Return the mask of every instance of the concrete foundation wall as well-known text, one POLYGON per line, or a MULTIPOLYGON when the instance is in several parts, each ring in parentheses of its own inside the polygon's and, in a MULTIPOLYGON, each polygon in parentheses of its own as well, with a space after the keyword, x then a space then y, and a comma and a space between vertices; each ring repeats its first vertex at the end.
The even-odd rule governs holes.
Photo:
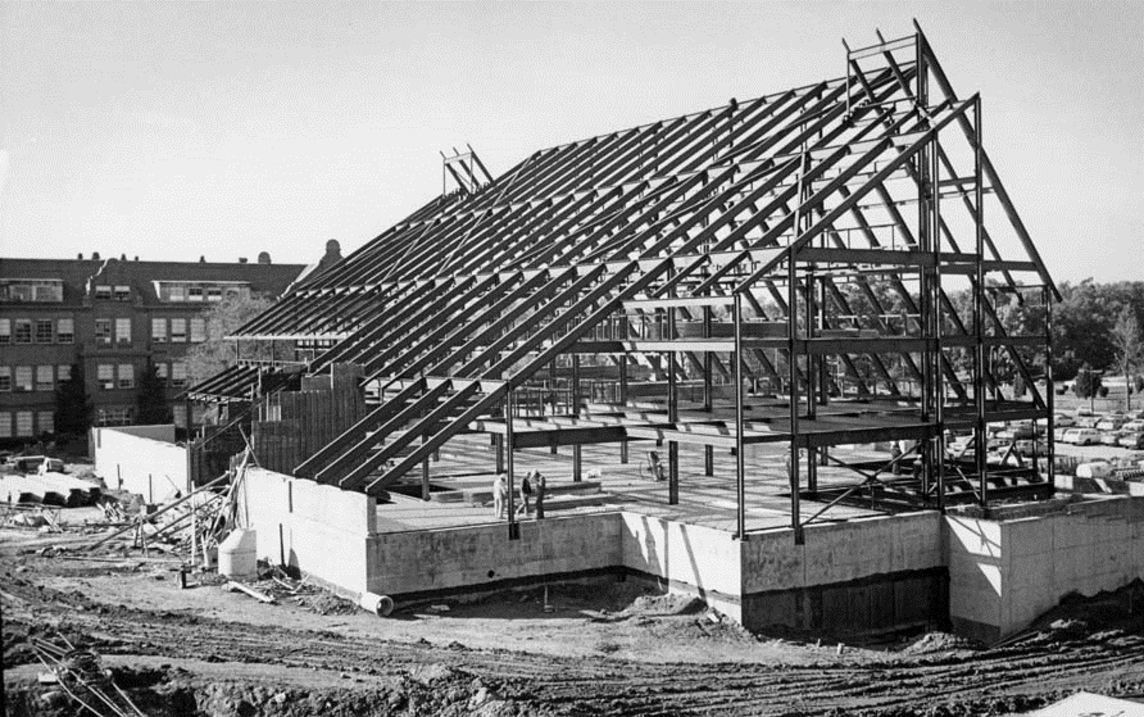
POLYGON ((715 608, 737 620, 741 619, 740 593, 742 581, 740 543, 727 532, 633 513, 621 513, 622 529, 621 535, 622 563, 625 568, 659 579, 672 591, 697 594, 715 608))
POLYGON ((103 478, 109 488, 126 490, 142 495, 147 502, 157 502, 173 494, 176 490, 185 493, 187 488, 187 458, 185 448, 174 443, 174 425, 92 428, 91 442, 96 474, 103 478))
POLYGON ((368 543, 376 527, 376 500, 363 494, 288 476, 259 468, 249 468, 245 474, 241 488, 238 492, 240 521, 257 531, 257 555, 273 563, 294 566, 346 593, 359 594, 366 590, 370 568, 368 543))
POLYGON ((522 522, 520 540, 508 540, 506 524, 378 534, 369 540, 369 590, 377 593, 409 597, 463 587, 477 590, 500 583, 557 574, 572 574, 615 568, 621 564, 621 520, 619 514, 610 513, 522 522))
POLYGON ((1069 592, 1090 596, 1102 591, 1117 589, 1144 575, 1144 499, 1125 497, 1068 505, 1065 512, 1003 521, 947 516, 946 521, 950 578, 950 616, 957 631, 986 641, 1002 638, 1028 626, 1034 619, 1059 603, 1069 592))
POLYGON ((753 534, 742 546, 742 623, 750 629, 763 629, 774 626, 837 633, 943 623, 945 619, 946 574, 939 513, 924 512, 807 527, 804 545, 795 545, 789 530, 753 534))

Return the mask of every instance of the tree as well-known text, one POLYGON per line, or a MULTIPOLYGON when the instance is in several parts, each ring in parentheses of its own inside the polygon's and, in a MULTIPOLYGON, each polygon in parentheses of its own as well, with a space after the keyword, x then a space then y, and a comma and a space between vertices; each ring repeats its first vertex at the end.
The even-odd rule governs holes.
POLYGON ((149 361, 139 380, 136 398, 136 424, 141 425, 153 425, 170 423, 173 419, 173 414, 167 400, 165 384, 158 376, 156 366, 149 361))
POLYGON ((1135 313, 1132 308, 1126 305, 1122 309, 1113 328, 1111 336, 1116 351, 1115 358, 1116 367, 1125 378, 1125 383, 1127 394, 1127 408, 1131 410, 1131 373, 1133 368, 1139 365, 1144 358, 1144 345, 1135 313))
POLYGON ((1096 396, 1102 386, 1100 373, 1093 371, 1086 363, 1076 375, 1074 390, 1075 394, 1080 398, 1090 398, 1096 396))
POLYGON ((56 405, 54 419, 54 426, 56 435, 85 436, 92 425, 93 407, 88 395, 82 364, 76 363, 71 366, 69 378, 59 383, 56 390, 56 405))
MULTIPOLYGON (((206 341, 193 347, 187 354, 187 371, 191 386, 211 377, 236 363, 236 342, 225 338, 270 307, 273 301, 258 297, 244 297, 236 295, 227 298, 203 312, 203 316, 206 320, 206 341)), ((284 346, 284 342, 255 342, 243 341, 241 345, 242 358, 270 360, 293 359, 292 345, 284 346)))

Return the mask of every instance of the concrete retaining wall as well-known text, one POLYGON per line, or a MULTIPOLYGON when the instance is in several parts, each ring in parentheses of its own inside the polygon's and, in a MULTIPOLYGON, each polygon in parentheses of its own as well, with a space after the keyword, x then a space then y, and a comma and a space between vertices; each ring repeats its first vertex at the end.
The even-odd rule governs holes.
POLYGON ((618 514, 608 513, 522 522, 520 540, 508 540, 506 524, 495 524, 433 530, 379 534, 369 540, 369 591, 410 598, 424 594, 464 587, 475 590, 547 575, 574 574, 615 568, 621 564, 621 521, 618 514))
POLYGON ((788 530, 754 534, 743 544, 742 623, 752 630, 778 626, 817 631, 844 632, 942 623, 945 618, 946 573, 941 534, 941 516, 933 511, 809 526, 805 531, 805 544, 795 545, 788 530))
POLYGON ((1137 578, 1144 578, 1144 498, 1117 498, 1068 505, 1065 512, 1003 521, 948 516, 946 520, 950 578, 950 615, 955 628, 961 633, 989 641, 1002 638, 1028 626, 1037 617, 1058 604, 1062 597, 1073 592, 1088 596, 1122 587, 1137 578))
POLYGON ((240 523, 257 530, 257 555, 273 563, 294 566, 346 593, 356 595, 366 590, 370 566, 368 544, 376 526, 376 500, 363 494, 288 476, 259 468, 247 469, 239 495, 240 523))
POLYGON ((91 442, 96 474, 103 478, 109 488, 126 490, 142 495, 147 502, 158 502, 178 491, 185 493, 187 486, 187 458, 185 448, 174 443, 174 425, 92 428, 91 442))
POLYGON ((737 620, 741 619, 740 595, 742 580, 740 543, 728 532, 627 512, 621 514, 622 529, 620 537, 622 564, 625 568, 657 579, 672 591, 696 594, 720 611, 737 620))

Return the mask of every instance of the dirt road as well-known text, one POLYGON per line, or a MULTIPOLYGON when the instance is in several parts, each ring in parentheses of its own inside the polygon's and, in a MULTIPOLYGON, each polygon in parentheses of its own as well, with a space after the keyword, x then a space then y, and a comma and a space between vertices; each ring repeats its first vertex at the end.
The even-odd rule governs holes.
POLYGON ((1063 607, 1036 628, 1001 647, 974 650, 944 634, 878 649, 756 638, 688 601, 654 596, 632 583, 552 588, 546 612, 542 593, 511 593, 473 605, 426 606, 382 620, 318 594, 269 606, 209 584, 182 591, 175 586, 175 560, 143 560, 136 555, 86 560, 32 553, 38 546, 6 536, 0 550, 6 714, 81 714, 34 680, 43 669, 28 646, 31 638, 53 639, 59 634, 95 649, 120 685, 150 714, 191 715, 679 715, 1001 715, 1038 707, 1080 689, 1144 699, 1144 585, 1101 600, 1063 607))

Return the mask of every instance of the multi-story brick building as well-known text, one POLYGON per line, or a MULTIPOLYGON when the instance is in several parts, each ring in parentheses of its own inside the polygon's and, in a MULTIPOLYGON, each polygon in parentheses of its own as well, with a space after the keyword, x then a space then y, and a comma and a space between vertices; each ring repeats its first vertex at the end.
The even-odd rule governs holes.
MULTIPOLYGON (((172 399, 187 385, 186 350, 207 338, 203 310, 231 295, 278 297, 304 272, 306 266, 273 264, 264 252, 256 263, 172 262, 93 258, 68 260, 0 258, 0 442, 12 442, 54 433, 55 390, 70 374, 72 364, 82 364, 96 425, 123 425, 133 422, 138 383, 150 360, 172 399)), ((185 425, 184 406, 172 403, 177 425, 185 425)))

